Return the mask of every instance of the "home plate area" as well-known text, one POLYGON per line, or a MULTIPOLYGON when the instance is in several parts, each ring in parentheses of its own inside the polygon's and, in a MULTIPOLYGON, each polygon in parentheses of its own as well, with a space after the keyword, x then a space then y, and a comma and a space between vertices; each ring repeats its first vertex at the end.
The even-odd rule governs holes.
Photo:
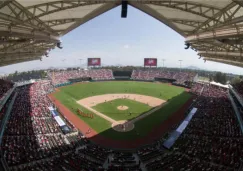
POLYGON ((112 127, 115 131, 122 132, 126 132, 130 131, 134 128, 134 124, 131 122, 129 122, 125 120, 121 121, 119 121, 112 123, 112 127))
MULTIPOLYGON (((134 127, 134 123, 139 120, 153 113, 157 110, 161 108, 166 102, 166 101, 155 97, 137 94, 106 94, 104 95, 93 96, 79 100, 77 103, 89 110, 95 114, 103 118, 111 123, 111 127, 116 131, 121 132, 126 132, 130 131, 135 128, 134 127), (129 120, 122 120, 118 119, 116 120, 108 116, 104 113, 102 113, 92 108, 99 104, 107 102, 110 102, 117 99, 127 99, 139 102, 147 105, 151 107, 152 109, 128 121, 129 120)), ((129 107, 125 105, 120 105, 116 107, 116 109, 122 111, 128 111, 129 107)))

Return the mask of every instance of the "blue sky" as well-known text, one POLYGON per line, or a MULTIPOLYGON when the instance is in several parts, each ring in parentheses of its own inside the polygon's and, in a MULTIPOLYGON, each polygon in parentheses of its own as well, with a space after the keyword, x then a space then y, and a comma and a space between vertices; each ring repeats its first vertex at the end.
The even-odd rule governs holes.
POLYGON ((184 50, 184 38, 174 31, 162 23, 142 12, 129 6, 128 11, 128 15, 126 19, 121 18, 120 15, 121 7, 117 7, 98 17, 84 24, 61 38, 64 49, 56 49, 50 52, 49 58, 44 57, 42 61, 34 61, 17 64, 4 67, 0 67, 0 74, 10 73, 16 71, 23 71, 35 69, 40 69, 52 67, 58 67, 81 66, 79 59, 83 58, 82 65, 83 67, 85 65, 88 57, 101 57, 103 65, 130 65, 143 66, 143 58, 152 57, 158 58, 158 65, 162 67, 162 63, 161 59, 165 59, 165 66, 170 67, 179 67, 179 60, 182 60, 182 67, 192 66, 196 66, 203 69, 221 71, 231 73, 241 74, 243 70, 242 68, 207 61, 205 64, 201 58, 199 61, 197 54, 192 50, 184 50))

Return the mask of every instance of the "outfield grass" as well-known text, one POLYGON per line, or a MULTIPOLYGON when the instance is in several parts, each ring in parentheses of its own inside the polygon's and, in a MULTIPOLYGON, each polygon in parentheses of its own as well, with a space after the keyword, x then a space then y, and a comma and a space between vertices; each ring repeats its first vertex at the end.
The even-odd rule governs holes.
POLYGON ((87 97, 98 95, 116 93, 126 93, 141 94, 156 97, 162 99, 167 100, 177 95, 181 94, 184 90, 184 88, 179 87, 171 86, 167 84, 163 84, 147 82, 124 81, 109 81, 107 82, 92 82, 88 83, 76 84, 60 88, 61 92, 64 92, 75 99, 76 101, 87 97))
POLYGON ((132 100, 128 99, 118 99, 108 102, 101 103, 97 105, 92 107, 93 108, 98 111, 104 114, 117 121, 122 120, 130 120, 136 117, 145 112, 150 110, 151 108, 149 105, 132 100), (129 108, 126 110, 118 110, 117 107, 119 106, 126 106, 129 108), (130 114, 131 111, 131 116, 130 114))
POLYGON ((163 84, 143 82, 131 82, 133 81, 125 82, 120 81, 118 82, 111 82, 94 82, 90 83, 76 84, 64 87, 58 88, 61 90, 55 93, 55 97, 62 103, 91 127, 97 132, 103 136, 119 140, 129 140, 134 139, 145 136, 155 127, 165 120, 173 113, 179 109, 192 95, 184 91, 184 88, 172 86, 167 84, 163 84), (132 131, 126 132, 118 132, 113 130, 110 123, 104 119, 94 114, 95 116, 93 119, 87 118, 81 116, 76 113, 76 109, 78 108, 87 113, 92 113, 85 108, 80 105, 76 101, 81 99, 92 96, 106 94, 110 94, 112 93, 124 93, 141 94, 155 97, 166 100, 169 100, 165 106, 152 114, 141 120, 135 123, 135 127, 132 131))

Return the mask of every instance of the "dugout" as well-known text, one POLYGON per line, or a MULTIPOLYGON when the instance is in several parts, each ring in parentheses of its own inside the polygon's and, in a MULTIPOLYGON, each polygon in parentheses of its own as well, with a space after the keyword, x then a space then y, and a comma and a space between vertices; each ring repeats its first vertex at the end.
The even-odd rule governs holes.
POLYGON ((121 71, 115 70, 114 72, 113 70, 113 75, 116 81, 117 80, 130 80, 131 79, 132 71, 133 70, 129 71, 121 71))
POLYGON ((164 78, 160 77, 155 77, 154 80, 160 82, 168 83, 172 83, 176 81, 175 79, 164 78))
POLYGON ((74 83, 86 81, 90 81, 91 79, 91 77, 79 77, 81 78, 70 79, 68 80, 72 83, 74 83))

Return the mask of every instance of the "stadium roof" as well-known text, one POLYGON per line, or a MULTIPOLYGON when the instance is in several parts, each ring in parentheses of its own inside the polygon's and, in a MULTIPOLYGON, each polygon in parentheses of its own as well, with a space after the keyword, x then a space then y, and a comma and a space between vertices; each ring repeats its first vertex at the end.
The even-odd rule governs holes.
MULTIPOLYGON (((41 59, 42 56, 47 55, 48 51, 56 47, 60 40, 60 37, 68 33, 79 26, 105 12, 122 4, 122 0, 29 0, 6 0, 0 2, 0 66, 12 64, 27 61, 41 59)), ((128 4, 152 16, 168 26, 184 37, 188 46, 197 51, 200 56, 207 60, 219 62, 233 65, 243 67, 243 55, 242 51, 243 39, 243 0, 127 0, 128 4)))

